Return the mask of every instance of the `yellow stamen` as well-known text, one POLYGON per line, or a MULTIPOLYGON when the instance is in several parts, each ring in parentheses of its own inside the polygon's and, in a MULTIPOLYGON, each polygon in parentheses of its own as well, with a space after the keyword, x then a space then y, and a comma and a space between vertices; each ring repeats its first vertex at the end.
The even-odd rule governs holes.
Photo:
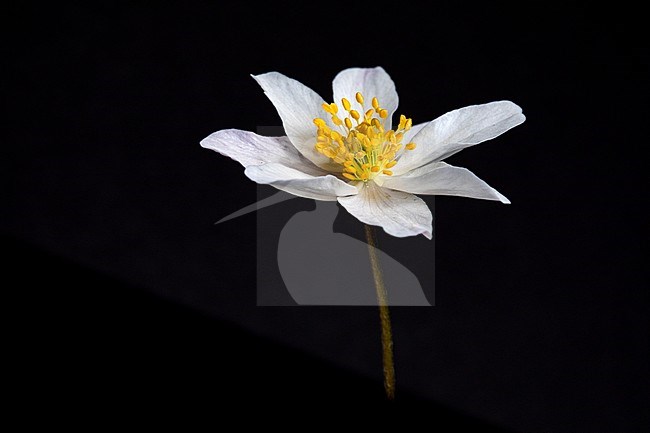
MULTIPOLYGON (((412 127, 412 120, 403 115, 399 116, 399 125, 394 129, 389 129, 386 125, 389 114, 387 109, 381 108, 377 97, 372 97, 372 108, 367 110, 363 113, 353 109, 350 101, 345 98, 341 98, 341 105, 348 115, 342 118, 337 115, 339 107, 334 103, 323 103, 322 108, 331 118, 332 123, 328 124, 323 118, 316 118, 312 120, 317 130, 317 136, 314 149, 329 158, 335 163, 341 165, 340 176, 348 180, 368 182, 379 176, 393 176, 392 168, 398 163, 396 159, 402 148, 412 150, 416 147, 415 143, 403 144, 404 134, 412 127), (337 128, 330 127, 333 123, 337 128)), ((363 107, 365 97, 358 91, 355 95, 355 100, 363 107)))

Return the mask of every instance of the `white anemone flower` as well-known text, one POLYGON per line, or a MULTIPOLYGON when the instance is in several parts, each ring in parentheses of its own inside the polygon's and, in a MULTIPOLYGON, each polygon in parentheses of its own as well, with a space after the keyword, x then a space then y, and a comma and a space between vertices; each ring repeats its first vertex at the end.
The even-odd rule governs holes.
POLYGON ((276 71, 254 76, 279 113, 286 135, 281 137, 264 137, 251 132, 233 129, 217 131, 200 142, 203 147, 214 150, 239 162, 245 167, 245 175, 259 184, 269 184, 280 190, 299 196, 319 200, 336 200, 350 213, 363 223, 382 227, 390 236, 403 237, 421 234, 432 239, 432 214, 425 202, 414 194, 459 196, 498 201, 508 204, 509 200, 467 169, 450 165, 441 161, 463 149, 494 138, 523 122, 525 118, 520 107, 508 100, 470 106, 449 112, 427 123, 413 125, 411 119, 401 115, 397 127, 392 127, 392 118, 398 106, 398 96, 392 79, 381 67, 347 69, 339 73, 333 81, 333 95, 335 103, 328 103, 310 88, 276 71))

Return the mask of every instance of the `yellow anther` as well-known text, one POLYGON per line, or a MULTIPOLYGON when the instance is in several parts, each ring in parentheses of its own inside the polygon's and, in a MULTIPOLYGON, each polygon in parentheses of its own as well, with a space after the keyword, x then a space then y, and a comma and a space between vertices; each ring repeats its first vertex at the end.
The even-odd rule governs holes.
MULTIPOLYGON (((399 116, 399 125, 394 129, 387 129, 385 120, 390 116, 388 110, 380 107, 377 97, 372 97, 372 108, 362 112, 352 109, 352 103, 347 98, 342 98, 340 103, 346 114, 343 118, 337 115, 339 108, 335 103, 324 103, 321 108, 331 116, 331 123, 327 122, 321 118, 314 118, 313 122, 317 129, 317 138, 314 149, 341 166, 343 178, 353 181, 362 181, 366 182, 374 179, 379 175, 394 175, 390 169, 397 164, 396 155, 403 147, 411 151, 416 147, 415 143, 403 144, 404 135, 412 126, 412 120, 403 115, 399 116), (332 124, 338 127, 333 129, 332 124)), ((355 100, 363 107, 365 97, 359 92, 355 92, 355 100)))
POLYGON ((388 169, 389 168, 390 168, 394 167, 397 163, 398 162, 394 160, 389 162, 384 166, 388 169))

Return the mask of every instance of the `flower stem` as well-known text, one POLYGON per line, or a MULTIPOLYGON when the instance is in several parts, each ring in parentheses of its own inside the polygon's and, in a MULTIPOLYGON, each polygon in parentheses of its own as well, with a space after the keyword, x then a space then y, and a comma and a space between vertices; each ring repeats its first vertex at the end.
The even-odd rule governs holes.
POLYGON ((389 400, 393 400, 395 395, 395 375, 393 357, 393 342, 391 324, 388 303, 387 291, 384 285, 383 279, 376 247, 377 243, 374 227, 365 224, 365 232, 368 245, 370 261, 374 279, 380 318, 382 347, 384 384, 386 395, 389 400))

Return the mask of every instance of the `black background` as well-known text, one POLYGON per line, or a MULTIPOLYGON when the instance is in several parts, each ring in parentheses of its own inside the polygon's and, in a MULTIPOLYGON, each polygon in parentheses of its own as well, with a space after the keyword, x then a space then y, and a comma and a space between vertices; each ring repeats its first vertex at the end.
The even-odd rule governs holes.
POLYGON ((0 218, 4 255, 5 352, 13 402, 36 420, 93 421, 99 424, 135 416, 146 422, 165 421, 173 415, 218 425, 225 420, 246 424, 268 409, 267 423, 294 422, 298 410, 318 424, 351 412, 363 423, 416 420, 435 430, 551 432, 639 432, 648 430, 648 332, 646 175, 648 58, 638 11, 528 5, 519 10, 492 3, 446 7, 398 3, 386 9, 370 4, 321 3, 312 12, 287 5, 235 6, 212 2, 168 6, 146 2, 37 6, 22 2, 5 9, 3 31, 3 210, 0 218), (527 122, 497 139, 453 156, 450 163, 469 168, 512 200, 512 205, 448 197, 435 200, 436 307, 393 309, 399 390, 397 405, 383 403, 376 311, 368 308, 264 308, 255 306, 255 215, 249 215, 216 227, 213 222, 255 200, 255 185, 246 179, 239 164, 199 147, 198 142, 215 130, 279 124, 276 112, 249 75, 277 70, 301 81, 329 99, 331 78, 344 67, 382 65, 397 83, 401 111, 421 122, 466 105, 508 98, 523 107, 527 122), (251 416, 240 420, 233 409, 241 408, 251 416))

